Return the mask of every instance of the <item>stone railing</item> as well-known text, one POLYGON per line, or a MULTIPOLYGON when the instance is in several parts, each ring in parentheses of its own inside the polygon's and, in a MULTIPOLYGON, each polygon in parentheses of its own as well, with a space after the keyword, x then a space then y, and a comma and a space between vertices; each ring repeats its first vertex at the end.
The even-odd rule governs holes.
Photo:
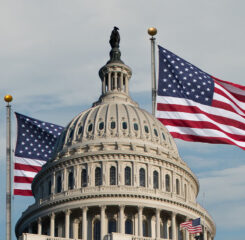
POLYGON ((82 240, 80 239, 74 239, 58 237, 53 237, 45 235, 32 234, 28 233, 23 233, 23 235, 17 239, 20 240, 82 240))

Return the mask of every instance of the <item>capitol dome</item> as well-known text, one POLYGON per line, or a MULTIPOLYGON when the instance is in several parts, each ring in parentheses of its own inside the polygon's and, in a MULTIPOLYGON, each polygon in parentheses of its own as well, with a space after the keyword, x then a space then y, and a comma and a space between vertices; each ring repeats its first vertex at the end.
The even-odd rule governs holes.
POLYGON ((122 62, 119 47, 119 41, 110 41, 112 48, 109 62, 99 70, 102 86, 102 92, 98 101, 94 103, 92 107, 76 116, 67 126, 63 132, 57 144, 53 158, 45 165, 35 178, 32 185, 32 190, 36 201, 22 215, 16 225, 16 236, 20 239, 54 240, 60 239, 105 240, 148 240, 159 239, 188 240, 194 238, 187 231, 180 228, 180 223, 201 216, 205 240, 213 240, 215 233, 215 225, 210 214, 195 201, 199 190, 198 180, 188 166, 180 157, 175 143, 165 126, 149 113, 138 106, 129 95, 129 83, 132 72, 130 68, 122 62))

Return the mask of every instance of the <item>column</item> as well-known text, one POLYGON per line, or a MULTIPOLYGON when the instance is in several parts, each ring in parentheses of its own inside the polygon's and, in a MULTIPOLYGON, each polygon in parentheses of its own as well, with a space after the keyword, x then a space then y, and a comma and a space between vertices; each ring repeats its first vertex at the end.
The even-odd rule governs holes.
POLYGON ((125 77, 125 91, 127 95, 128 93, 128 79, 126 75, 125 77))
POLYGON ((117 81, 118 73, 116 71, 114 77, 114 81, 115 85, 114 83, 115 89, 116 91, 117 89, 117 81))
POLYGON ((203 239, 206 240, 208 239, 207 234, 207 229, 204 225, 203 228, 203 239))
POLYGON ((67 191, 68 186, 67 175, 67 170, 65 167, 63 174, 63 191, 67 191))
POLYGON ((101 220, 101 240, 105 239, 104 238, 105 232, 106 232, 105 225, 105 219, 106 221, 105 216, 105 212, 106 206, 101 206, 101 214, 100 218, 101 216, 100 222, 101 220))
POLYGON ((172 212, 172 216, 170 217, 172 217, 171 222, 172 238, 172 240, 176 240, 177 239, 176 236, 176 213, 174 212, 172 212))
POLYGON ((109 72, 108 75, 108 91, 111 91, 111 72, 109 72))
POLYGON ((73 224, 73 239, 78 239, 78 234, 79 224, 79 220, 78 219, 74 219, 73 224))
POLYGON ((156 238, 160 238, 160 209, 156 209, 156 238))
POLYGON ((52 213, 50 215, 50 236, 53 237, 54 237, 55 229, 55 215, 56 214, 52 213))
POLYGON ((102 94, 105 94, 106 90, 105 86, 106 80, 106 75, 104 75, 102 83, 102 94))
POLYGON ((120 207, 119 216, 119 233, 125 233, 125 225, 124 221, 125 217, 124 216, 124 212, 125 206, 121 205, 120 207))
POLYGON ((138 236, 143 236, 143 228, 142 230, 143 225, 142 218, 143 208, 144 207, 140 206, 138 208, 138 236))
POLYGON ((122 92, 124 88, 123 83, 123 73, 121 71, 120 76, 120 89, 122 92))
POLYGON ((37 222, 38 226, 38 235, 42 235, 42 219, 39 217, 37 222))
POLYGON ((70 216, 71 212, 68 208, 65 212, 65 238, 69 238, 70 236, 70 216))
MULTIPOLYGON (((189 240, 189 232, 186 228, 182 230, 185 232, 185 240, 189 240)), ((185 221, 189 221, 190 220, 187 216, 185 221)))
POLYGON ((55 194, 55 186, 56 182, 55 179, 56 181, 55 176, 55 172, 53 172, 52 175, 52 183, 51 190, 51 194, 55 194))
POLYGON ((85 240, 87 239, 87 212, 88 208, 87 207, 83 207, 82 210, 82 239, 85 240))

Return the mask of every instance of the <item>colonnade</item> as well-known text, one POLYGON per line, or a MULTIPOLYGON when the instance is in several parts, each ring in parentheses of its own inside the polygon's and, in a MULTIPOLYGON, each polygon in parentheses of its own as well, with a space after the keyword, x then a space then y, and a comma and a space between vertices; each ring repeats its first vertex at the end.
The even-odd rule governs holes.
MULTIPOLYGON (((133 225, 134 225, 134 229, 131 234, 138 237, 148 237, 154 239, 188 240, 192 240, 193 238, 186 229, 181 232, 179 226, 181 222, 188 220, 188 218, 184 216, 180 215, 175 212, 166 211, 166 210, 157 208, 157 209, 151 208, 153 209, 145 208, 143 206, 133 206, 136 211, 134 214, 135 217, 133 225), (149 233, 146 236, 143 222, 144 217, 151 221, 149 233), (163 214, 166 214, 166 219, 168 223, 168 227, 164 230, 166 230, 163 237, 162 233, 163 229, 161 224, 163 220, 162 218, 163 214), (148 216, 144 212, 145 209, 147 209, 153 212, 153 215, 148 216), (153 225, 151 220, 153 216, 154 218, 153 225)), ((64 232, 63 236, 58 235, 57 232, 55 235, 55 227, 56 215, 61 212, 54 213, 53 211, 49 216, 49 234, 51 237, 63 237, 67 238, 78 239, 82 237, 83 240, 91 239, 96 240, 103 240, 105 235, 109 234, 107 224, 109 219, 106 213, 107 208, 111 206, 102 205, 99 210, 100 230, 100 237, 95 237, 94 232, 95 231, 94 222, 95 216, 90 216, 92 220, 88 222, 88 210, 92 208, 85 207, 78 209, 68 209, 63 211, 64 215, 64 232), (79 211, 79 215, 82 211, 82 215, 79 219, 73 219, 72 232, 70 231, 71 227, 71 215, 73 211, 79 211), (79 222, 82 229, 82 234, 79 235, 79 222), (88 230, 90 232, 88 235, 88 230)), ((123 234, 126 233, 128 234, 125 228, 125 223, 127 215, 125 213, 125 209, 127 206, 123 205, 119 205, 117 215, 117 228, 116 232, 123 234)), ((41 235, 43 232, 42 218, 39 217, 36 222, 37 224, 37 234, 41 235)), ((212 240, 211 236, 206 229, 206 231, 204 234, 204 240, 212 240)), ((32 234, 31 223, 29 226, 28 232, 32 234)), ((94 206, 97 208, 99 206, 94 206)))

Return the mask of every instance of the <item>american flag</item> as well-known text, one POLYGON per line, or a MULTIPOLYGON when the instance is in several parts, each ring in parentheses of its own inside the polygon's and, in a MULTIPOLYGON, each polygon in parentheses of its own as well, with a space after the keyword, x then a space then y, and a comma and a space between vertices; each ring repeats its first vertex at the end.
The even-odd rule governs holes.
POLYGON ((189 233, 193 234, 197 233, 201 233, 202 231, 202 227, 200 221, 201 221, 200 218, 198 218, 193 220, 187 221, 185 222, 180 224, 181 229, 182 228, 186 228, 187 229, 189 233))
POLYGON ((35 176, 41 169, 43 164, 44 164, 51 158, 54 148, 56 142, 58 137, 61 133, 63 131, 63 127, 50 123, 41 121, 18 113, 15 113, 17 120, 17 139, 15 151, 14 176, 14 195, 32 196, 31 184, 35 176))
POLYGON ((173 137, 188 141, 205 142, 210 143, 231 144, 239 147, 245 150, 245 87, 240 85, 218 79, 208 74, 159 45, 159 77, 157 103, 156 117, 166 126, 173 137))

